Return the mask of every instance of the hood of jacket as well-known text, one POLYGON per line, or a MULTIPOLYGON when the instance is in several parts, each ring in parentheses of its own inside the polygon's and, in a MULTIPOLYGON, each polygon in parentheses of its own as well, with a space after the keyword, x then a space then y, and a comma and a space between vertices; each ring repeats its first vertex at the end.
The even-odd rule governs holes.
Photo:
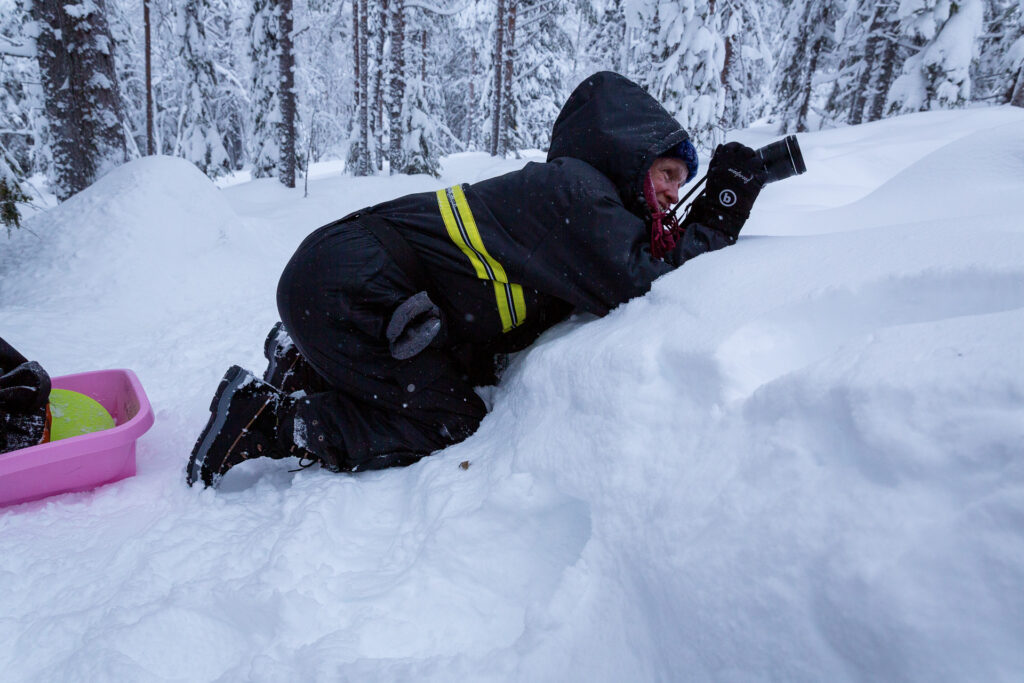
POLYGON ((570 157, 589 163, 612 181, 627 209, 644 219, 649 219, 649 211, 643 198, 643 178, 656 157, 690 137, 675 118, 656 100, 635 83, 619 74, 605 71, 597 73, 587 78, 574 90, 561 110, 553 126, 548 161, 561 157, 570 157))

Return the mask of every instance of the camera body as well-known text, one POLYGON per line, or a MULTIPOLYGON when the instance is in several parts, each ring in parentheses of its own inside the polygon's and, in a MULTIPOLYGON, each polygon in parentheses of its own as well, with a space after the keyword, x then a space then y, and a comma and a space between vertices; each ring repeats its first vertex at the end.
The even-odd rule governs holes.
POLYGON ((760 158, 767 176, 765 184, 773 182, 806 172, 806 167, 795 135, 790 135, 782 139, 764 146, 756 150, 756 154, 760 158))

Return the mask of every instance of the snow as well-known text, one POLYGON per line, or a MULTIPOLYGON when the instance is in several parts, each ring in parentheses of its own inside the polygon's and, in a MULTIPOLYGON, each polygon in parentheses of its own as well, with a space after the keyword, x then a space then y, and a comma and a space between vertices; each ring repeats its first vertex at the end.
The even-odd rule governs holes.
MULTIPOLYGON (((184 466, 221 374, 233 362, 262 371, 262 341, 273 323, 276 277, 307 232, 347 212, 395 196, 498 175, 542 156, 500 160, 472 152, 443 158, 442 175, 353 178, 314 168, 309 199, 269 178, 217 187, 186 162, 163 157, 131 161, 57 208, 33 216, 0 250, 0 334, 55 374, 127 366, 137 371, 156 410, 156 426, 138 442, 138 476, 106 487, 0 510, 0 660, 5 680, 921 680, 1010 680, 1024 669, 1024 270, 1024 222, 1016 205, 1024 190, 1024 110, 1003 107, 926 113, 799 136, 809 173, 766 188, 738 245, 699 258, 659 280, 650 293, 600 319, 576 318, 550 331, 514 361, 493 398, 495 407, 474 436, 409 468, 344 476, 267 461, 248 462, 228 474, 220 491, 185 488, 184 466)), ((728 135, 758 146, 772 139, 767 128, 728 135)))

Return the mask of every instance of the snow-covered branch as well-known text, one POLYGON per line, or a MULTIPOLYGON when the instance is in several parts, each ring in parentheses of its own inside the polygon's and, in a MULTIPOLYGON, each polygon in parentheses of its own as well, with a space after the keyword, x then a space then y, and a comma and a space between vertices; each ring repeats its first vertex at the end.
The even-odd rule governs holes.
POLYGON ((0 35, 0 55, 4 55, 25 58, 34 58, 36 55, 36 49, 34 41, 30 39, 23 42, 16 42, 6 36, 0 35))
POLYGON ((517 23, 520 27, 524 27, 550 16, 561 1, 562 0, 547 0, 546 2, 530 7, 525 8, 522 12, 523 19, 517 19, 517 23), (541 10, 547 10, 542 12, 541 10))
POLYGON ((455 16, 460 14, 466 10, 470 5, 472 1, 468 1, 459 7, 450 9, 443 9, 419 0, 413 0, 405 4, 405 9, 419 9, 441 16, 455 16))

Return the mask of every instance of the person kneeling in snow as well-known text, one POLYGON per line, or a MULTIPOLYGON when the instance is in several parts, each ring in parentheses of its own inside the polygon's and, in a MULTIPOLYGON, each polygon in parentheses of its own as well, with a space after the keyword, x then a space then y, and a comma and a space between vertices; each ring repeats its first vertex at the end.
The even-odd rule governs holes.
POLYGON ((648 291, 653 281, 693 257, 734 243, 766 178, 753 150, 735 142, 719 147, 710 163, 707 188, 693 203, 681 226, 667 212, 678 200, 678 189, 698 172, 697 153, 679 123, 638 85, 617 74, 603 71, 588 78, 569 96, 554 125, 547 160, 490 180, 407 196, 355 212, 310 234, 300 246, 281 276, 276 299, 282 320, 268 335, 264 351, 270 363, 262 379, 235 365, 227 371, 211 403, 211 415, 194 448, 185 473, 188 484, 216 485, 228 469, 249 458, 300 456, 333 471, 350 472, 410 464, 473 433, 487 411, 472 387, 496 382, 495 357, 524 348, 575 309, 601 316, 623 303, 648 291))

